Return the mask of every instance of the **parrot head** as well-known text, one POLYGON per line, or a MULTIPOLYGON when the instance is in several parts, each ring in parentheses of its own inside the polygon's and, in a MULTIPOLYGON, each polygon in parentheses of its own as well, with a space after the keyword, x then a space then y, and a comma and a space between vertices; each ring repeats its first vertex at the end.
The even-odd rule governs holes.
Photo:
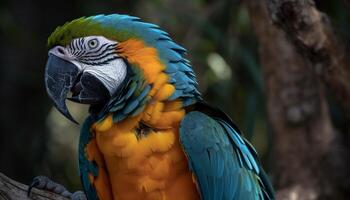
POLYGON ((120 57, 116 51, 117 42, 109 39, 103 36, 87 36, 73 39, 69 44, 63 46, 59 45, 54 47, 49 50, 49 56, 46 67, 45 74, 45 81, 48 94, 53 101, 57 109, 68 118, 73 121, 74 120, 68 110, 65 101, 70 91, 72 96, 67 99, 76 102, 86 104, 96 105, 105 103, 116 93, 118 89, 127 78, 127 63, 124 58, 120 57))
POLYGON ((101 119, 108 113, 115 113, 114 120, 120 120, 129 115, 134 115, 140 112, 146 103, 151 100, 160 81, 167 82, 169 92, 164 98, 169 101, 181 98, 184 105, 192 103, 201 96, 196 88, 197 84, 194 74, 188 61, 184 59, 185 49, 173 42, 167 33, 163 31, 157 26, 153 24, 142 22, 139 18, 126 15, 112 14, 114 15, 101 15, 80 18, 67 23, 57 28, 48 39, 49 52, 45 72, 45 83, 48 95, 53 101, 56 108, 71 121, 75 122, 66 105, 66 99, 79 103, 91 105, 89 110, 101 119))

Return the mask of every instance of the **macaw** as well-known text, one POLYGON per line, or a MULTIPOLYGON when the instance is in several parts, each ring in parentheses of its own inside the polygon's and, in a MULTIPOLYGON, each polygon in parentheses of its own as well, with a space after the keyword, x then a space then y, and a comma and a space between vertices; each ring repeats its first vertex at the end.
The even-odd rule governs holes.
POLYGON ((137 17, 113 14, 78 18, 59 27, 48 38, 49 53, 45 73, 45 82, 48 95, 53 101, 54 105, 65 117, 75 122, 66 105, 66 99, 75 102, 90 105, 90 115, 82 125, 79 144, 79 165, 80 175, 86 198, 90 200, 145 199, 220 200, 233 200, 274 199, 273 189, 258 160, 258 156, 252 145, 244 139, 237 127, 225 113, 206 104, 197 88, 198 83, 189 61, 184 58, 186 50, 171 39, 169 34, 156 25, 143 22, 137 17))

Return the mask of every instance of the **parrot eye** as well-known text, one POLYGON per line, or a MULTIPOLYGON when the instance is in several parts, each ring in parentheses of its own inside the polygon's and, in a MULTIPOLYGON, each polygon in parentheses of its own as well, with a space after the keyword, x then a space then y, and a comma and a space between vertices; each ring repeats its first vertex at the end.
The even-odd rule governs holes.
POLYGON ((90 49, 93 49, 97 47, 99 43, 97 39, 92 39, 88 41, 88 45, 90 49))

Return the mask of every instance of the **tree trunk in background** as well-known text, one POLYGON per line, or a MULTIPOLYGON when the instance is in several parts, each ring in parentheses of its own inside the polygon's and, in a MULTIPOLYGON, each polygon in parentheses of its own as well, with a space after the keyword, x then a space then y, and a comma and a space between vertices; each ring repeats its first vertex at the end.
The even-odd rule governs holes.
POLYGON ((342 105, 350 119, 350 81, 349 55, 346 50, 343 42, 341 42, 334 32, 331 26, 330 19, 323 13, 318 11, 313 0, 269 0, 268 3, 270 15, 273 22, 286 33, 286 35, 294 45, 300 53, 304 55, 312 64, 311 68, 316 75, 318 75, 335 96, 342 105))
MULTIPOLYGON (((246 0, 246 4, 250 14, 253 26, 260 44, 260 59, 262 66, 269 118, 274 134, 274 169, 273 180, 277 194, 277 199, 347 199, 349 192, 349 171, 343 161, 348 160, 347 151, 340 135, 333 127, 331 122, 325 95, 325 87, 313 69, 320 58, 314 57, 312 62, 297 51, 294 44, 287 39, 284 33, 275 27, 270 21, 266 1, 246 0)), ((331 59, 336 59, 330 54, 331 59)), ((345 84, 345 79, 340 83, 345 84)))

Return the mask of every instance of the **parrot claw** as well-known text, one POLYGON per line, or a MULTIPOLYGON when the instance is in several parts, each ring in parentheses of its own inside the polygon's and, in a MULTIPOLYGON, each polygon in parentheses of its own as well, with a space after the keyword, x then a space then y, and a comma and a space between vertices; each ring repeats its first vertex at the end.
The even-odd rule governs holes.
POLYGON ((78 191, 74 192, 71 196, 71 200, 87 200, 87 198, 84 192, 82 191, 78 191))
POLYGON ((35 177, 29 187, 27 192, 27 196, 29 197, 32 190, 34 188, 46 190, 63 196, 71 199, 72 193, 68 191, 65 187, 53 181, 47 177, 45 176, 38 176, 36 177, 35 177))

